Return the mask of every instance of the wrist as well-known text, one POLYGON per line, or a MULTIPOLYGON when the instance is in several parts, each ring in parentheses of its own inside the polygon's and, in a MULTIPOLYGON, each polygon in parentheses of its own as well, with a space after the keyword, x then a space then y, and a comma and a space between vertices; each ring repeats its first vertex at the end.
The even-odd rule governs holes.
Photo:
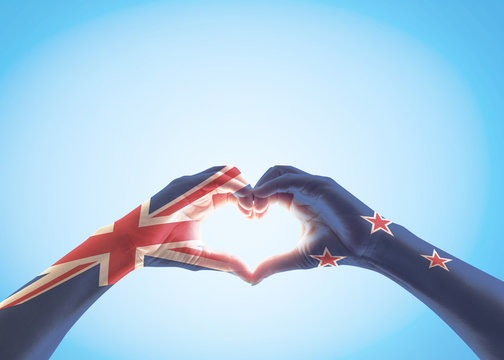
POLYGON ((396 279, 401 277, 403 270, 419 265, 423 267, 425 259, 420 255, 427 254, 428 249, 432 249, 432 246, 416 236, 403 227, 397 224, 391 224, 390 229, 391 233, 379 232, 372 234, 367 248, 362 257, 363 261, 367 264, 369 268, 383 274, 396 279))

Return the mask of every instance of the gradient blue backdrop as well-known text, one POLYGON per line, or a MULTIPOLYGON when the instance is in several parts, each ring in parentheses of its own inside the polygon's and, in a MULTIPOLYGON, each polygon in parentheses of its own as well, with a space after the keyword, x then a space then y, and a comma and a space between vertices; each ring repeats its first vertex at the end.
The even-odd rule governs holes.
MULTIPOLYGON (((161 2, 122 0, 118 1, 3 1, 0 6, 0 133, 2 257, 0 264, 0 297, 4 298, 72 249, 97 229, 116 220, 180 175, 194 173, 213 165, 227 163, 238 166, 253 184, 269 166, 279 163, 294 165, 310 172, 331 176, 376 210, 434 244, 497 277, 504 278, 501 210, 503 197, 503 34, 504 7, 496 1, 438 1, 240 2, 161 2)), ((441 320, 399 286, 371 272, 342 267, 280 274, 252 287, 224 273, 192 273, 177 269, 143 269, 127 276, 92 307, 68 334, 54 355, 54 359, 79 358, 275 359, 457 358, 468 359, 476 357, 441 320)), ((262 222, 244 220, 233 208, 220 209, 202 225, 207 244, 241 255, 253 267, 265 256, 294 246, 301 226, 290 215, 275 207, 262 222)))

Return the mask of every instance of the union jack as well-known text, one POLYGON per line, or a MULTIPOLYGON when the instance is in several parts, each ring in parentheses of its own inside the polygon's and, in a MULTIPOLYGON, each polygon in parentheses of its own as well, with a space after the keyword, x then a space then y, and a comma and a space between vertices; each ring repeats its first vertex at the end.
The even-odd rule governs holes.
POLYGON ((96 231, 90 238, 40 274, 36 279, 19 290, 0 303, 0 309, 7 308, 24 303, 62 284, 99 264, 99 276, 98 283, 100 287, 114 284, 125 275, 136 268, 144 267, 146 257, 161 260, 169 260, 192 269, 206 268, 229 272, 245 277, 248 271, 241 262, 232 256, 207 249, 201 239, 198 223, 222 202, 234 199, 233 194, 237 194, 247 188, 248 184, 235 167, 223 166, 209 169, 204 172, 185 179, 181 182, 181 186, 172 183, 159 193, 139 206, 121 219, 96 231), (179 188, 186 190, 179 194, 176 192, 179 188), (194 185, 186 189, 187 184, 194 185))

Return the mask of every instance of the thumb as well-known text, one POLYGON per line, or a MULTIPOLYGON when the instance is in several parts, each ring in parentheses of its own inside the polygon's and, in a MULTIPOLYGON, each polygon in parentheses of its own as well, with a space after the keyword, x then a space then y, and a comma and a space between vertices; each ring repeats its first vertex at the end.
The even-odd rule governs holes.
POLYGON ((292 250, 285 253, 272 256, 261 262, 255 270, 252 275, 252 284, 257 284, 267 277, 276 273, 281 272, 292 270, 306 268, 303 265, 302 256, 299 249, 297 247, 292 250))
POLYGON ((227 253, 218 251, 205 247, 199 256, 195 265, 208 268, 232 273, 236 275, 246 282, 252 282, 252 273, 249 269, 247 265, 242 260, 235 256, 227 253))

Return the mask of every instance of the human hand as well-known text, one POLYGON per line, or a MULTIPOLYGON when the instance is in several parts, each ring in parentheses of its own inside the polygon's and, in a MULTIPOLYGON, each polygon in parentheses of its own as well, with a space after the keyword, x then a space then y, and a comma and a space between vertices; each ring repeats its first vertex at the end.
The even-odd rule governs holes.
POLYGON ((136 266, 174 266, 186 268, 192 270, 213 269, 233 273, 246 281, 250 281, 251 273, 246 264, 235 256, 208 248, 201 239, 200 225, 202 220, 209 216, 216 209, 228 203, 234 204, 246 217, 251 217, 253 204, 251 187, 243 178, 237 168, 217 166, 191 176, 184 176, 173 181, 166 187, 141 206, 140 215, 140 226, 151 227, 147 242, 154 244, 148 245, 143 244, 143 239, 136 240, 137 253, 136 266), (159 229, 152 225, 162 225, 159 229))
POLYGON ((330 178, 312 175, 291 166, 274 166, 263 175, 256 185, 253 191, 255 216, 259 218, 264 216, 270 204, 278 202, 292 212, 302 222, 302 234, 299 242, 294 249, 286 253, 273 256, 262 262, 253 273, 253 283, 257 283, 275 273, 296 269, 305 269, 321 266, 335 266, 343 264, 368 267, 368 261, 366 253, 371 243, 369 234, 376 233, 382 233, 388 236, 393 236, 388 226, 391 222, 384 219, 330 178))

